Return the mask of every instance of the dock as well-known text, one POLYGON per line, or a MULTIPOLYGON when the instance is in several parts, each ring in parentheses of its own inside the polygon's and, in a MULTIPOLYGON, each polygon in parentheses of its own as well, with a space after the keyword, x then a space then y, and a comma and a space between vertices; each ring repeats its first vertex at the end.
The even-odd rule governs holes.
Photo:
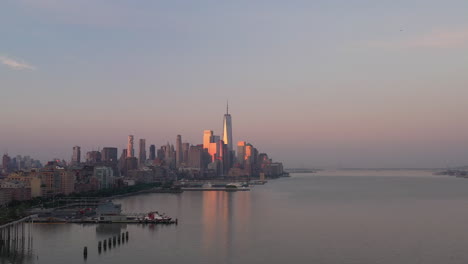
POLYGON ((126 224, 177 224, 178 220, 170 217, 163 213, 159 213, 158 211, 153 211, 145 213, 123 213, 120 204, 115 204, 110 201, 97 200, 73 198, 74 199, 69 199, 68 204, 59 207, 48 209, 34 209, 36 216, 33 222, 37 223, 60 224, 115 224, 113 223, 126 224))

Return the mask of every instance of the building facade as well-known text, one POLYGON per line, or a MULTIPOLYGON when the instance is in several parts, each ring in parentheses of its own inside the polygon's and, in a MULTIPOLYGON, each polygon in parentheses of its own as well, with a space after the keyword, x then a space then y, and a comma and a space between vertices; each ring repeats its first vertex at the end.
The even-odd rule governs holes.
POLYGON ((228 151, 232 151, 233 150, 232 131, 232 121, 231 116, 229 113, 229 107, 227 104, 226 114, 224 115, 223 124, 223 135, 222 139, 223 141, 227 146, 228 151))
POLYGON ((72 165, 76 165, 81 163, 81 150, 80 146, 74 146, 73 149, 72 159, 71 161, 72 165))
POLYGON ((145 164, 146 160, 146 140, 144 139, 140 139, 139 142, 139 153, 138 160, 139 166, 143 166, 145 164))
POLYGON ((118 149, 114 147, 104 147, 101 152, 101 157, 103 162, 117 163, 118 159, 118 149))
POLYGON ((129 158, 134 157, 134 137, 133 135, 129 135, 128 137, 127 148, 127 157, 129 158))
POLYGON ((182 142, 182 140, 181 135, 177 135, 176 140, 176 150, 175 148, 176 154, 176 167, 179 168, 183 162, 182 142))

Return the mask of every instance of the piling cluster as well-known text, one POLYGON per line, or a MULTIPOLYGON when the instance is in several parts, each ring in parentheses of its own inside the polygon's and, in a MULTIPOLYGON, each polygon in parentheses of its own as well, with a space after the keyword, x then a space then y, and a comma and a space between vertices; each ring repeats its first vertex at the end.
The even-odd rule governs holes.
MULTIPOLYGON (((107 249, 111 250, 113 246, 114 247, 129 241, 129 232, 127 231, 126 233, 122 232, 121 234, 111 237, 108 238, 101 241, 98 241, 98 252, 101 254, 102 250, 107 251, 107 249)), ((87 248, 85 245, 83 253, 85 259, 86 257, 87 259, 87 248)))
POLYGON ((32 218, 26 216, 25 218, 0 226, 0 254, 8 256, 13 255, 19 253, 32 252, 32 246, 33 240, 32 238, 33 226, 31 222, 28 226, 27 222, 31 221, 32 222, 32 218))

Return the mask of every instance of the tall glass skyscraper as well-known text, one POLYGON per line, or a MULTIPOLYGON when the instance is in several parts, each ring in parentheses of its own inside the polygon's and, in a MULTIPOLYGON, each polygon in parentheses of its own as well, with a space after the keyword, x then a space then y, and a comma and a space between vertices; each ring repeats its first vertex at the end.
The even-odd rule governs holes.
POLYGON ((223 126, 223 136, 222 138, 224 142, 227 146, 229 151, 232 151, 233 149, 232 134, 232 124, 231 115, 229 114, 228 103, 227 105, 226 114, 224 115, 223 126))

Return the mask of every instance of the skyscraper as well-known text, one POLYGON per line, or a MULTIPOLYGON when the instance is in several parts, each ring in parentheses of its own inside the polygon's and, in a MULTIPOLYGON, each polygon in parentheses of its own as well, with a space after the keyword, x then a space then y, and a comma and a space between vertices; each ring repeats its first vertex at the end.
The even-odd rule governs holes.
POLYGON ((233 150, 232 137, 232 121, 231 116, 229 113, 228 105, 227 103, 226 114, 224 115, 223 126, 223 135, 222 139, 227 146, 228 147, 228 151, 232 151, 233 150))
POLYGON ((237 162, 242 166, 244 166, 245 159, 246 147, 246 142, 244 141, 240 141, 238 142, 237 157, 237 162))
POLYGON ((78 146, 74 146, 73 149, 72 161, 70 162, 74 165, 79 164, 81 161, 81 148, 78 146))
POLYGON ((134 157, 134 137, 133 135, 129 135, 128 138, 127 153, 127 157, 134 157))
POLYGON ((197 145, 199 146, 190 146, 188 154, 188 167, 192 168, 196 168, 200 169, 203 168, 203 156, 204 150, 202 145, 197 145))
POLYGON ((181 135, 177 135, 176 142, 176 166, 177 168, 181 166, 183 154, 182 151, 182 142, 181 135))
POLYGON ((210 144, 213 140, 213 131, 211 130, 204 130, 203 141, 203 148, 205 149, 209 149, 210 145, 210 144))
POLYGON ((190 145, 189 143, 183 143, 182 146, 182 163, 183 163, 187 166, 188 164, 188 160, 190 145))
POLYGON ((101 152, 101 155, 102 161, 116 163, 118 159, 118 149, 113 147, 104 147, 101 152))
POLYGON ((144 139, 140 139, 139 142, 139 155, 138 160, 139 158, 139 164, 142 165, 145 163, 146 159, 146 140, 144 139))
POLYGON ((150 149, 149 159, 151 160, 155 160, 156 158, 156 149, 155 145, 150 145, 149 151, 150 149))

